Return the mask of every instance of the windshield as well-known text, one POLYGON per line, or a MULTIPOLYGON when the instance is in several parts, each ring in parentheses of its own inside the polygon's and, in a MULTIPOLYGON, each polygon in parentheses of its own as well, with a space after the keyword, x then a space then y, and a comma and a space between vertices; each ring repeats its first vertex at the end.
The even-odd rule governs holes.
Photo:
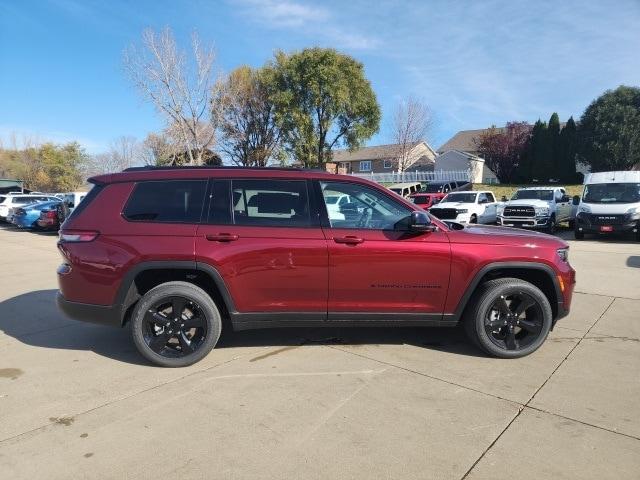
POLYGON ((583 201, 586 203, 633 203, 640 202, 640 183, 608 183, 604 184, 593 184, 585 186, 583 201))
POLYGON ((511 200, 530 199, 549 201, 553 201, 553 190, 519 190, 512 196, 511 200))
POLYGON ((340 197, 334 196, 329 196, 324 198, 327 204, 335 204, 338 202, 338 198, 340 197))
POLYGON ((390 190, 400 195, 402 195, 402 189, 398 188, 391 188, 390 190))
POLYGON ((430 201, 430 196, 426 195, 421 196, 411 197, 410 200, 415 204, 428 204, 430 201))
POLYGON ((431 193, 438 193, 442 192, 444 185, 442 184, 429 184, 425 186, 424 186, 422 190, 421 189, 422 192, 431 193))
POLYGON ((441 203, 450 202, 471 203, 475 203, 476 198, 477 194, 475 193, 450 193, 443 199, 441 203))

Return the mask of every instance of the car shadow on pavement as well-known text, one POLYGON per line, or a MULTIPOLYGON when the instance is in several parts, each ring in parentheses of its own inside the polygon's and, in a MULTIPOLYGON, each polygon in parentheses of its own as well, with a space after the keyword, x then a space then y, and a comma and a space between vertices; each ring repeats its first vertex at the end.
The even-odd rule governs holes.
POLYGON ((640 256, 630 256, 627 258, 626 265, 629 267, 636 268, 640 268, 640 256))
MULTIPOLYGON (((128 328, 121 329, 74 321, 65 318, 57 309, 55 302, 56 289, 35 291, 19 295, 0 302, 0 332, 30 346, 49 349, 90 350, 99 355, 126 363, 150 365, 135 349, 128 328)), ((411 345, 422 348, 470 356, 484 356, 482 352, 468 342, 459 328, 379 327, 320 327, 316 328, 285 328, 254 330, 234 332, 226 328, 216 348, 231 348, 261 346, 294 346, 311 344, 330 345, 354 345, 377 344, 411 345)))

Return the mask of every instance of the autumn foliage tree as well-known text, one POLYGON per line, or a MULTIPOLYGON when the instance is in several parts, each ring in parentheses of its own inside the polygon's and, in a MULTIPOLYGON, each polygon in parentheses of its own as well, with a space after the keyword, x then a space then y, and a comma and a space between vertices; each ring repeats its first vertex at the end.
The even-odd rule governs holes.
POLYGON ((476 141, 476 147, 479 154, 485 161, 487 167, 491 169, 502 183, 512 183, 515 179, 517 168, 521 160, 526 153, 528 141, 530 136, 531 126, 525 122, 510 122, 503 128, 498 128, 493 126, 482 134, 476 141))

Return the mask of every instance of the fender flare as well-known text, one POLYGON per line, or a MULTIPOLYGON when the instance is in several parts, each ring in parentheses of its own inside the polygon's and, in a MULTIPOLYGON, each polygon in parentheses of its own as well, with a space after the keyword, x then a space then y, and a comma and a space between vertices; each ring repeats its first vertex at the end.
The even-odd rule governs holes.
POLYGON ((543 271, 553 283, 556 297, 557 307, 557 314, 555 320, 559 319, 564 314, 563 301, 563 297, 559 282, 552 267, 544 263, 536 262, 492 262, 482 267, 474 276, 459 301, 454 313, 452 315, 454 320, 459 321, 462 317, 464 311, 481 280, 486 274, 496 270, 507 269, 515 269, 543 271))

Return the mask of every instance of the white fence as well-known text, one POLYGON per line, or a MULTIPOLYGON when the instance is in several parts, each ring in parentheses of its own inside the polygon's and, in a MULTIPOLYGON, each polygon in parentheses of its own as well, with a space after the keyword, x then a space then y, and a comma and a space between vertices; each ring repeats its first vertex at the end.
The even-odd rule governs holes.
POLYGON ((450 181, 470 181, 470 173, 468 170, 456 171, 450 171, 439 170, 435 171, 420 171, 400 172, 378 173, 359 173, 351 175, 367 179, 380 183, 394 183, 417 182, 450 181))

